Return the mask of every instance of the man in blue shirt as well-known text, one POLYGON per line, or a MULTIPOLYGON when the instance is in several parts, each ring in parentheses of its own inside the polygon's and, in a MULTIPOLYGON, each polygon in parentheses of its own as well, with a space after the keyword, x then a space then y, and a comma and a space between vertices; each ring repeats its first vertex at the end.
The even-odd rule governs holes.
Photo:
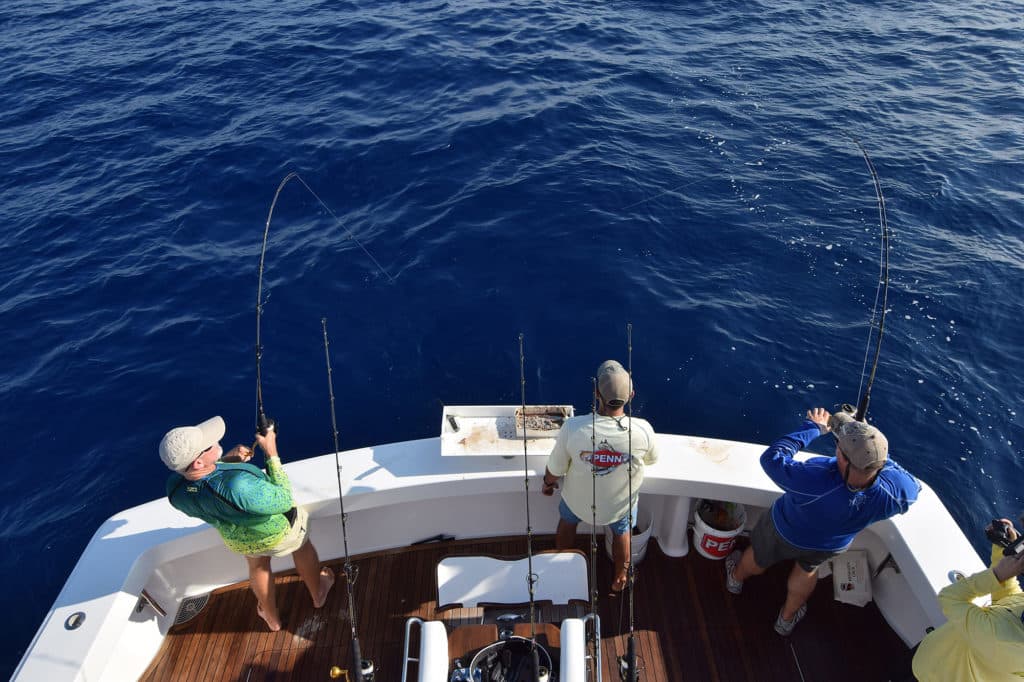
POLYGON ((888 457, 888 441, 878 429, 843 412, 832 415, 822 407, 807 411, 807 419, 798 430, 777 440, 761 455, 761 464, 766 473, 785 492, 761 518, 751 534, 751 544, 742 555, 738 549, 726 559, 726 587, 730 593, 739 594, 747 577, 764 573, 769 567, 783 560, 795 560, 787 585, 787 596, 775 623, 776 632, 787 637, 806 613, 806 602, 817 584, 817 569, 821 564, 846 550, 857 533, 872 523, 905 512, 916 499, 921 487, 916 479, 888 457), (818 437, 830 432, 836 437, 836 457, 814 457, 803 462, 795 461, 792 457, 818 437))

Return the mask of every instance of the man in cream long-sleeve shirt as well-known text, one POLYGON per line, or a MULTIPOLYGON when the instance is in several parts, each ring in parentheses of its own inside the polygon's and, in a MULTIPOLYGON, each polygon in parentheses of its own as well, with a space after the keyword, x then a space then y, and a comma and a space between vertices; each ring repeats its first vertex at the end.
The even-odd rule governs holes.
POLYGON ((634 525, 639 488, 643 481, 645 467, 657 461, 654 430, 646 420, 625 416, 625 405, 634 396, 630 375, 617 361, 608 360, 598 368, 597 414, 572 417, 563 425, 548 460, 542 492, 550 497, 558 486, 558 477, 563 477, 556 542, 557 549, 567 549, 573 546, 577 526, 581 520, 609 526, 613 534, 612 550, 615 573, 611 590, 620 592, 628 582, 629 530, 634 525), (630 500, 630 477, 633 496, 630 500))
MULTIPOLYGON (((974 574, 942 589, 937 597, 948 622, 928 634, 921 643, 913 660, 913 672, 920 682, 957 682, 1011 680, 1024 680, 1024 596, 1017 578, 1024 570, 1024 553, 1014 557, 1004 557, 1000 545, 992 545, 991 569, 974 574), (971 600, 990 593, 993 601, 990 606, 977 606, 971 600)), ((1008 520, 1002 519, 1011 539, 1017 539, 1017 532, 1008 520)))

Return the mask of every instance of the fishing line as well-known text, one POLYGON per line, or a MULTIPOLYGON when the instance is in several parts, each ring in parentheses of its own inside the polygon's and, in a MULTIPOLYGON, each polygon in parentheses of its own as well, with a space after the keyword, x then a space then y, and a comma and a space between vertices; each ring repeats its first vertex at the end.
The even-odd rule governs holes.
POLYGON ((858 147, 861 152, 872 179, 876 195, 881 233, 879 282, 876 291, 868 333, 861 375, 861 381, 858 391, 858 403, 855 418, 861 422, 865 419, 870 401, 871 391, 878 366, 886 312, 889 281, 889 234, 884 197, 877 172, 865 148, 858 139, 847 134, 858 147), (878 321, 874 357, 865 388, 865 379, 876 317, 878 321), (881 307, 879 308, 879 297, 881 297, 881 307))
MULTIPOLYGON (((363 682, 364 663, 361 654, 357 630, 354 595, 354 585, 358 576, 358 571, 352 564, 349 552, 347 537, 347 515, 344 508, 338 434, 333 386, 333 374, 330 359, 326 318, 321 318, 326 364, 334 449, 340 510, 340 517, 345 559, 344 568, 346 579, 349 618, 351 626, 352 659, 355 682, 363 682)), ((371 662, 369 669, 373 670, 371 662)))
POLYGON ((523 435, 524 479, 527 541, 529 607, 532 677, 534 681, 539 680, 539 654, 537 650, 534 587, 538 577, 533 572, 532 559, 532 529, 530 517, 529 490, 530 473, 529 468, 527 446, 527 419, 525 393, 525 369, 524 336, 521 332, 518 338, 519 346, 521 397, 521 408, 523 435))
POLYGON ((691 186, 701 183, 706 182, 708 178, 702 178, 700 179, 691 181, 680 185, 676 187, 664 190, 659 193, 628 205, 619 209, 620 211, 624 211, 654 200, 665 195, 674 193, 691 186))
POLYGON ((266 251, 270 226, 275 206, 284 187, 293 179, 297 179, 346 232, 349 238, 353 240, 366 255, 387 278, 391 282, 396 281, 360 241, 355 236, 344 223, 297 172, 291 171, 281 181, 276 190, 268 212, 263 236, 258 273, 258 283, 256 303, 256 340, 255 351, 256 361, 257 431, 265 436, 269 428, 277 426, 274 420, 267 418, 264 411, 261 378, 261 362, 263 350, 261 342, 261 319, 264 303, 262 295, 262 285, 266 251))

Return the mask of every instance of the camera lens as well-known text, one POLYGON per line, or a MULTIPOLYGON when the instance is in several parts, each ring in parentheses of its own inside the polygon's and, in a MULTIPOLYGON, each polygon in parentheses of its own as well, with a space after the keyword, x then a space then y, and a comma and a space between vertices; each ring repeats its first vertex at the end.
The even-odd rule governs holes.
POLYGON ((992 519, 990 526, 986 530, 986 537, 994 544, 1000 545, 1005 548, 1010 544, 1008 529, 1005 523, 996 519, 992 519))

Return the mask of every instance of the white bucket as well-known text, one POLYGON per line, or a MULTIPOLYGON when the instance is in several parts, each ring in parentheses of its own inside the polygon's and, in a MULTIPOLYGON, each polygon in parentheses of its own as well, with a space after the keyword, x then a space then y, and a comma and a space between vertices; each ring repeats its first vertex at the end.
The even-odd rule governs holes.
MULTIPOLYGON (((638 507, 635 527, 640 532, 632 534, 632 563, 635 565, 640 563, 646 555, 647 545, 653 531, 653 512, 641 503, 638 507)), ((613 534, 610 528, 605 526, 606 550, 609 559, 613 559, 612 550, 612 544, 613 534)))
POLYGON ((736 504, 736 512, 740 518, 738 526, 732 530, 720 530, 712 527, 702 519, 699 512, 702 501, 697 501, 697 511, 694 515, 694 544, 699 554, 707 558, 717 560, 725 558, 733 549, 736 537, 743 531, 746 520, 745 510, 743 505, 736 504))

